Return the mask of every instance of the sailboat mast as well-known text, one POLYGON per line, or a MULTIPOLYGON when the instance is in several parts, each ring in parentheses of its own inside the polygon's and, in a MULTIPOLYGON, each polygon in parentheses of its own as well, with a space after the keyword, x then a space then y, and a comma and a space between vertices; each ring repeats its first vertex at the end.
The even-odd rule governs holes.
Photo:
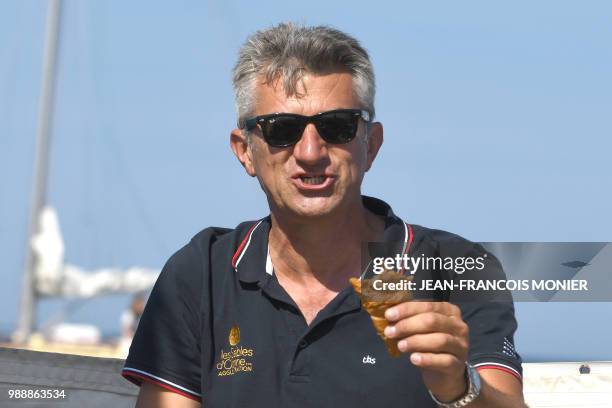
POLYGON ((37 294, 35 288, 35 280, 34 271, 36 264, 35 254, 32 245, 32 239, 40 230, 40 215, 46 201, 46 189, 49 164, 49 144, 52 122, 55 89, 57 50, 60 22, 61 5, 59 0, 48 0, 48 6, 44 47, 42 78, 37 127, 33 187, 31 195, 31 202, 28 239, 26 247, 26 257, 17 329, 13 337, 13 341, 22 343, 27 341, 35 326, 37 294))

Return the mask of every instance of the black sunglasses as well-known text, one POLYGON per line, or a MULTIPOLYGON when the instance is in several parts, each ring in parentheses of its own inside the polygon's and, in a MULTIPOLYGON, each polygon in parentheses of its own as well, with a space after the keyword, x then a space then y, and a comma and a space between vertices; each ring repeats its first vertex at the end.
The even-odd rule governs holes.
POLYGON ((259 125, 265 141, 272 147, 287 147, 296 144, 301 138, 307 124, 313 123, 321 137, 330 144, 342 144, 350 142, 356 135, 360 118, 367 122, 371 122, 369 111, 357 109, 338 109, 307 116, 289 113, 277 113, 258 116, 246 120, 243 127, 250 131, 259 125))

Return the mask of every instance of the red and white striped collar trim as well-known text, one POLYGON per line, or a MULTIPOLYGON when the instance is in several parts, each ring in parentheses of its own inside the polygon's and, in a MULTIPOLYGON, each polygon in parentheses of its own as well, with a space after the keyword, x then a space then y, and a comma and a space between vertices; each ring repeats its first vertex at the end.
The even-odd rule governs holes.
MULTIPOLYGON (((274 270, 267 241, 266 229, 270 229, 270 221, 268 216, 254 223, 249 229, 236 249, 232 257, 231 264, 235 272, 238 272, 238 266, 243 263, 248 250, 255 245, 257 253, 251 254, 256 257, 253 259, 250 253, 246 262, 249 266, 245 271, 241 271, 241 280, 253 282, 259 279, 260 274, 256 270, 261 270, 259 265, 263 266, 263 258, 265 255, 265 271, 267 275, 272 275, 274 270), (256 269, 252 271, 254 264, 256 269), (264 238, 266 241, 259 241, 264 238), (256 233, 260 235, 255 236, 256 233)), ((410 252, 414 239, 414 233, 411 225, 403 221, 393 214, 390 207, 386 206, 388 211, 384 216, 389 220, 385 232, 385 241, 403 240, 401 252, 402 257, 410 252)))
MULTIPOLYGON (((232 257, 231 264, 235 272, 238 272, 238 267, 252 243, 254 234, 266 219, 262 219, 252 225, 240 243, 232 257)), ((414 235, 412 225, 409 224, 396 218, 403 226, 403 243, 401 253, 402 256, 409 253, 414 240, 414 235)), ((269 252, 269 245, 266 251, 266 257, 265 270, 268 275, 273 275, 273 267, 269 252)))
MULTIPOLYGON (((404 226, 404 243, 402 251, 402 256, 405 255, 409 254, 414 238, 413 230, 411 225, 405 222, 403 222, 404 226)), ((403 270, 401 270, 397 272, 401 272, 403 270)))
POLYGON ((232 258, 232 266, 237 272, 238 265, 242 259, 247 250, 251 243, 253 234, 256 229, 262 224, 263 220, 261 220, 254 224, 249 230, 238 247, 234 254, 232 258))
MULTIPOLYGON (((403 247, 402 250, 402 255, 407 254, 411 247, 413 240, 413 235, 412 226, 404 222, 405 236, 403 247)), ((266 273, 269 275, 273 275, 274 269, 270 255, 269 248, 269 244, 266 257, 266 273)))
MULTIPOLYGON (((398 255, 403 256, 409 254, 414 240, 414 234, 413 230, 412 225, 400 220, 403 226, 403 241, 402 248, 398 255)), ((371 271, 371 265, 372 259, 370 259, 370 263, 366 266, 361 275, 359 279, 364 279, 370 275, 371 271)), ((396 272, 403 273, 403 269, 400 269, 396 272)))

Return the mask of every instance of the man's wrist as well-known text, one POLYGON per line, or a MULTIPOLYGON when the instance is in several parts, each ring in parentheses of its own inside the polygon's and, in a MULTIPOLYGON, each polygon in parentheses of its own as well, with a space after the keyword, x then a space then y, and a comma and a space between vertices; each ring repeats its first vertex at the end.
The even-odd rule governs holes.
POLYGON ((469 383, 467 376, 467 368, 468 367, 464 366, 464 370, 455 380, 446 382, 443 388, 439 390, 430 390, 430 392, 438 401, 446 403, 452 402, 457 400, 463 397, 468 391, 469 383))
POLYGON ((466 382, 467 386, 464 394, 453 400, 447 402, 436 397, 431 390, 429 391, 432 398, 440 407, 449 408, 457 408, 467 406, 476 400, 480 394, 481 386, 481 381, 480 376, 476 369, 468 363, 466 361, 464 381, 466 382))

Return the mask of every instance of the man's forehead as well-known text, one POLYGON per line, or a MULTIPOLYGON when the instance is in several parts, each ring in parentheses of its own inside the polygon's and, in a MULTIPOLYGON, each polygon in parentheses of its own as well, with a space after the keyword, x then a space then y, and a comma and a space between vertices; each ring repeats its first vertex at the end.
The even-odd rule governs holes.
POLYGON ((256 99, 255 104, 256 115, 278 112, 286 112, 299 113, 308 115, 331 109, 344 108, 358 108, 358 99, 354 91, 352 76, 346 72, 333 72, 324 74, 305 73, 296 84, 296 91, 292 93, 286 92, 282 77, 268 82, 263 78, 258 81, 255 90, 256 99))

